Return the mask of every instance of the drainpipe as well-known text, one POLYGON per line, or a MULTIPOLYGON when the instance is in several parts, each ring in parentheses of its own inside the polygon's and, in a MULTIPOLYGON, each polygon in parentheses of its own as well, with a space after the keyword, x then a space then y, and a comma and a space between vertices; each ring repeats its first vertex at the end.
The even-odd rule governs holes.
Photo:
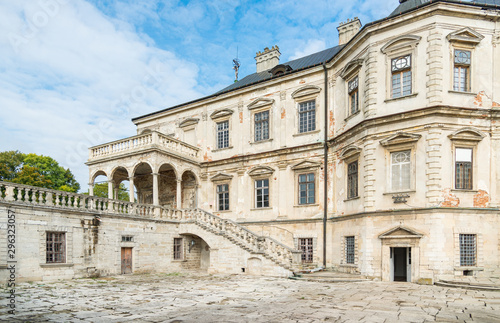
POLYGON ((327 190, 328 168, 328 143, 327 145, 328 137, 328 72, 325 63, 323 63, 324 77, 324 133, 324 198, 323 205, 324 203, 323 226, 323 266, 326 270, 326 251, 327 241, 326 237, 327 231, 328 201, 327 190))

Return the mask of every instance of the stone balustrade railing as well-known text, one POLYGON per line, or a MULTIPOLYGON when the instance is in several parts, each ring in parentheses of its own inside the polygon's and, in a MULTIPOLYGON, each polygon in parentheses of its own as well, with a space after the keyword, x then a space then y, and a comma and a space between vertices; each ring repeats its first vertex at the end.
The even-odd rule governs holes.
POLYGON ((89 161, 93 161, 112 156, 122 154, 129 152, 139 152, 144 149, 156 147, 162 149, 195 159, 199 159, 199 148, 193 146, 171 137, 165 135, 155 131, 153 131, 148 133, 134 136, 89 148, 89 161))

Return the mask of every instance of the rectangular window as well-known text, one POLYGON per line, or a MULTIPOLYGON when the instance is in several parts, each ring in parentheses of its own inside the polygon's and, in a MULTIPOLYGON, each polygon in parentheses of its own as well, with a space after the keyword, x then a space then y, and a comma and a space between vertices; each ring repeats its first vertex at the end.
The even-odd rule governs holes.
POLYGON ((411 150, 405 150, 391 153, 391 183, 392 191, 406 190, 410 189, 411 167, 411 150))
POLYGON ((222 185, 217 185, 217 189, 218 209, 220 211, 224 211, 229 210, 229 185, 227 184, 220 184, 222 185))
POLYGON ((299 247, 302 252, 302 254, 301 258, 303 263, 312 263, 313 261, 313 238, 299 238, 299 247))
POLYGON ((411 55, 407 55, 402 57, 396 58, 391 60, 391 73, 392 71, 391 80, 391 84, 392 88, 391 95, 392 98, 396 98, 412 94, 412 82, 411 78, 412 76, 411 67, 411 55))
POLYGON ((459 234, 460 254, 460 266, 476 266, 476 251, 477 249, 476 234, 459 234))
POLYGON ((347 185, 347 197, 349 198, 353 198, 358 196, 358 161, 355 161, 348 164, 347 185))
POLYGON ((229 147, 229 121, 225 121, 223 122, 217 123, 217 147, 218 149, 227 148, 229 147))
POLYGON ((122 236, 122 242, 133 242, 133 236, 122 236))
POLYGON ((350 115, 354 114, 359 111, 358 110, 359 93, 358 88, 359 83, 358 76, 355 77, 355 78, 348 82, 348 93, 349 97, 350 115))
POLYGON ((299 103, 299 133, 303 133, 313 131, 315 130, 315 118, 316 114, 315 109, 315 100, 299 103))
POLYGON ((353 236, 346 236, 345 239, 345 247, 346 263, 349 264, 354 264, 355 262, 355 237, 353 236))
POLYGON ((263 112, 256 113, 255 116, 255 142, 269 139, 269 111, 261 111, 263 112))
POLYGON ((315 176, 312 172, 308 174, 303 174, 299 175, 299 203, 300 205, 305 204, 314 204, 315 202, 315 176))
POLYGON ((471 55, 471 51, 459 50, 454 50, 454 72, 453 89, 454 91, 469 92, 470 90, 470 75, 471 55))
POLYGON ((472 189, 472 148, 455 148, 455 189, 472 189))
POLYGON ((66 263, 65 242, 65 232, 46 232, 46 263, 66 263))
POLYGON ((269 207, 269 180, 267 179, 262 179, 260 180, 255 180, 255 202, 256 200, 255 207, 258 208, 269 207))
POLYGON ((173 252, 174 260, 182 260, 182 249, 183 239, 181 238, 174 238, 173 252))

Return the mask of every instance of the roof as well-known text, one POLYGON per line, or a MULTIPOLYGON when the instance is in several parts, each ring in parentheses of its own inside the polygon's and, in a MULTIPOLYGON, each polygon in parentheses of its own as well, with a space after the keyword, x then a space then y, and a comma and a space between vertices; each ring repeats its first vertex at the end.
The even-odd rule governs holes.
MULTIPOLYGON (((439 2, 439 0, 435 1, 431 0, 408 0, 399 4, 399 5, 388 17, 388 18, 396 16, 421 7, 431 3, 439 2)), ((474 1, 466 0, 449 0, 447 1, 440 1, 443 2, 460 3, 465 4, 469 3, 470 4, 478 5, 483 6, 483 5, 487 6, 491 6, 500 8, 500 0, 481 0, 477 1, 473 0, 474 1)))

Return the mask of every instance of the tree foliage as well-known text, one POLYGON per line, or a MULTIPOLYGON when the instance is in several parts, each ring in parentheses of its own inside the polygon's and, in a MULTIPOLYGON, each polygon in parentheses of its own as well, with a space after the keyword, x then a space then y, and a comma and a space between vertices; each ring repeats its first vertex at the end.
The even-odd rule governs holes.
POLYGON ((47 156, 32 154, 24 154, 18 151, 6 151, 0 153, 0 180, 46 188, 71 192, 77 192, 80 188, 80 186, 69 169, 66 169, 58 164, 53 158, 47 156))
MULTIPOLYGON (((97 183, 99 184, 94 184, 94 196, 99 197, 108 198, 108 184, 106 183, 97 183)), ((129 201, 129 194, 126 187, 124 183, 120 183, 118 190, 118 200, 127 201, 129 201)), ((89 193, 84 193, 87 194, 89 193)))

